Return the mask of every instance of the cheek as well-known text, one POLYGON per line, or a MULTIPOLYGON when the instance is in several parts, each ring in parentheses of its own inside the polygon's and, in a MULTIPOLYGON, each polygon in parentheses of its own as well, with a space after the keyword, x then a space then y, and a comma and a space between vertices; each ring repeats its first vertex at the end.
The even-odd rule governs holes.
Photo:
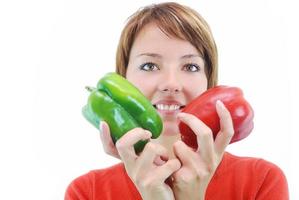
POLYGON ((188 100, 190 101, 192 100, 207 90, 207 80, 205 76, 199 78, 198 77, 193 79, 189 77, 188 83, 187 81, 185 85, 185 87, 184 85, 185 90, 188 95, 188 100))
POLYGON ((152 94, 154 90, 153 88, 154 88, 150 81, 147 79, 145 82, 143 78, 139 77, 134 77, 136 78, 130 77, 126 78, 136 87, 148 98, 151 97, 152 94))

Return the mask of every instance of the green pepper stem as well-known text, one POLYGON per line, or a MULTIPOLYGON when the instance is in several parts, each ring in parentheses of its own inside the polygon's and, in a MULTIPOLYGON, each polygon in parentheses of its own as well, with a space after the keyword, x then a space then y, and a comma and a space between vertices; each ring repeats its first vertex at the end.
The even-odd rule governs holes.
POLYGON ((89 86, 85 86, 85 89, 90 92, 91 92, 96 89, 96 88, 89 86))

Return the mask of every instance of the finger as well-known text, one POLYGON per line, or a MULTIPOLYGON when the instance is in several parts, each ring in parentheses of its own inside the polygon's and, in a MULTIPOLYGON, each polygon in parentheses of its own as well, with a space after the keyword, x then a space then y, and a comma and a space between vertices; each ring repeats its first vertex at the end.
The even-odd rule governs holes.
POLYGON ((104 150, 106 153, 116 158, 120 158, 120 157, 114 144, 111 137, 110 132, 109 126, 105 121, 101 121, 99 125, 100 135, 100 136, 104 150))
POLYGON ((149 140, 151 137, 151 133, 148 131, 143 130, 145 129, 139 128, 134 128, 122 136, 116 143, 116 148, 121 158, 124 162, 134 162, 137 157, 137 156, 134 149, 134 144, 141 140, 149 140))
POLYGON ((233 123, 230 112, 228 110, 223 103, 219 100, 216 103, 216 110, 218 115, 220 119, 220 130, 215 140, 215 148, 216 152, 220 155, 220 154, 224 153, 225 150, 228 144, 229 144, 234 133, 233 123))
POLYGON ((144 149, 136 161, 139 168, 143 170, 146 170, 151 168, 154 163, 155 158, 158 157, 168 158, 168 153, 166 148, 158 144, 152 143, 153 142, 149 142, 145 145, 144 149))
POLYGON ((181 168, 181 164, 179 160, 177 159, 173 159, 169 160, 163 165, 156 169, 156 176, 159 177, 160 181, 164 181, 168 178, 175 172, 181 168))
POLYGON ((194 153, 192 149, 189 147, 183 142, 179 140, 180 141, 175 142, 173 146, 173 150, 176 157, 181 161, 183 165, 188 165, 188 162, 189 164, 191 159, 192 153, 194 153))
POLYGON ((197 136, 198 150, 199 152, 203 152, 211 154, 212 152, 213 154, 213 134, 211 130, 208 126, 195 116, 187 113, 179 113, 178 116, 180 120, 189 126, 196 135, 197 136))

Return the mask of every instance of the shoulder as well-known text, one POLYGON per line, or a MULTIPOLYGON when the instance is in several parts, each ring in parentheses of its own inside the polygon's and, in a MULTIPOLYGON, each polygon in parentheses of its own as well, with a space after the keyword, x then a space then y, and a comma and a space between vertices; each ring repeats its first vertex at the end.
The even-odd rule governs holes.
POLYGON ((101 169, 93 170, 90 171, 74 179, 68 186, 65 195, 65 199, 69 200, 73 200, 78 199, 83 200, 92 199, 93 194, 95 189, 96 189, 97 185, 101 185, 103 186, 109 182, 117 182, 117 178, 119 181, 121 174, 122 176, 124 172, 125 173, 123 169, 123 164, 119 163, 110 167, 101 169))
POLYGON ((232 168, 238 170, 243 170, 254 173, 263 173, 264 175, 269 174, 279 174, 283 175, 283 171, 275 164, 271 162, 261 158, 249 157, 242 157, 234 155, 230 153, 226 152, 223 158, 223 164, 225 165, 225 169, 228 170, 232 168))
POLYGON ((68 187, 65 194, 65 200, 77 200, 100 199, 119 199, 124 196, 126 196, 130 199, 140 199, 139 194, 134 185, 128 176, 125 170, 123 163, 119 163, 110 167, 102 169, 92 170, 87 173, 80 176, 72 181, 68 187))
POLYGON ((90 185, 95 183, 96 182, 104 182, 108 180, 110 181, 114 181, 115 179, 119 179, 120 177, 125 175, 124 165, 121 163, 105 168, 101 169, 92 170, 87 173, 82 175, 75 179, 74 180, 72 183, 76 184, 80 184, 84 183, 86 185, 90 185))
POLYGON ((95 182, 104 182, 109 180, 111 182, 118 180, 122 177, 127 176, 126 172, 125 171, 123 163, 120 163, 106 168, 100 169, 92 170, 87 174, 91 180, 92 179, 95 182))
POLYGON ((280 167, 275 164, 264 159, 251 157, 242 157, 234 155, 229 153, 225 153, 222 162, 219 167, 219 173, 220 177, 224 177, 229 178, 233 182, 241 185, 248 191, 252 191, 256 198, 267 199, 267 195, 269 198, 269 195, 275 199, 288 199, 288 186, 286 178, 284 173, 280 167), (275 194, 277 196, 274 198, 275 194))

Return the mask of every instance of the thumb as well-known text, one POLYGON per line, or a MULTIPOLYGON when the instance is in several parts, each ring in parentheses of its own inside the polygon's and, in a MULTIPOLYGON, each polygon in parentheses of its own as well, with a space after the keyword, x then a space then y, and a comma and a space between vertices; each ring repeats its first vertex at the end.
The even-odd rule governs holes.
POLYGON ((120 157, 111 137, 109 125, 104 121, 100 121, 99 126, 100 138, 102 142, 103 147, 105 152, 110 155, 116 158, 120 158, 120 157))

